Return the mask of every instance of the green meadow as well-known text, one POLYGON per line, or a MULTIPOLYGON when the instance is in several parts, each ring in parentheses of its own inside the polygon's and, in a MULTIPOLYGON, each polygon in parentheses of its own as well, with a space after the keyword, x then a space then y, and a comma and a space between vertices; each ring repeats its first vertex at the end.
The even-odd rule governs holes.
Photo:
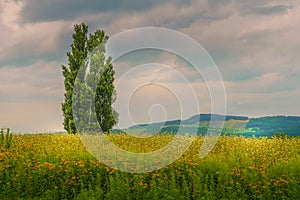
MULTIPOLYGON (((37 134, 19 135, 2 132, 0 138, 0 199, 300 199, 300 138, 296 137, 248 138, 232 136, 221 136, 212 151, 203 159, 198 158, 198 153, 204 138, 196 135, 194 141, 188 150, 180 158, 170 165, 162 169, 146 173, 129 173, 118 171, 106 166, 92 156, 83 145, 78 135, 60 134, 37 134)), ((122 134, 109 134, 109 139, 116 145, 125 150, 136 152, 148 152, 158 150, 167 144, 174 138, 171 134, 157 135, 147 139, 141 139, 122 134)))

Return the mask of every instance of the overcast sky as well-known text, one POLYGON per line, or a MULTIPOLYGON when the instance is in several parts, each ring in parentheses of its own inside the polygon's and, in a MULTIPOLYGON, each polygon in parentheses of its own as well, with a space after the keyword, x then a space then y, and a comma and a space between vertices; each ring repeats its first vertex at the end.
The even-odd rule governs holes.
MULTIPOLYGON (((227 0, 153 0, 149 1, 131 0, 97 1, 89 0, 0 0, 0 127, 10 127, 17 132, 58 131, 63 130, 61 106, 64 92, 61 65, 67 63, 66 52, 70 50, 70 45, 72 41, 73 25, 83 22, 89 26, 91 32, 97 29, 102 29, 110 36, 129 29, 149 26, 169 28, 183 33, 194 39, 206 49, 218 67, 223 78, 227 96, 227 113, 253 117, 265 115, 300 115, 300 54, 300 1, 296 0, 237 0, 233 1, 227 0)), ((171 55, 164 53, 157 55, 157 52, 145 52, 138 56, 132 56, 146 62, 149 55, 156 55, 157 59, 165 64, 180 65, 180 61, 171 55)), ((203 103, 202 112, 210 112, 208 103, 203 103)), ((150 87, 147 91, 158 91, 157 95, 164 92, 154 87, 150 87)), ((134 106, 139 106, 138 91, 134 106)), ((170 108, 179 112, 174 102, 170 108)), ((166 70, 166 74, 171 72, 166 70)))

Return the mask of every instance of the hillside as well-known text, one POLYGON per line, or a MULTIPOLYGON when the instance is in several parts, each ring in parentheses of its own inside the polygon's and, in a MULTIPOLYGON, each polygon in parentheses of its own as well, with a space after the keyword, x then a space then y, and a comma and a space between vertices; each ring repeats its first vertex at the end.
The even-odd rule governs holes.
MULTIPOLYGON (((224 126, 221 134, 232 135, 242 135, 246 137, 252 137, 271 136, 276 133, 282 132, 287 134, 290 136, 300 136, 300 117, 296 116, 268 116, 256 118, 250 118, 246 116, 229 116, 206 114, 200 114, 191 117, 185 120, 175 120, 169 121, 150 124, 144 124, 132 126, 127 129, 122 131, 129 133, 129 132, 140 133, 148 133, 153 134, 166 132, 176 134, 190 134, 205 135, 208 129, 210 121, 212 118, 216 121, 220 121, 224 118, 224 126)), ((211 126, 212 130, 215 128, 211 126)))

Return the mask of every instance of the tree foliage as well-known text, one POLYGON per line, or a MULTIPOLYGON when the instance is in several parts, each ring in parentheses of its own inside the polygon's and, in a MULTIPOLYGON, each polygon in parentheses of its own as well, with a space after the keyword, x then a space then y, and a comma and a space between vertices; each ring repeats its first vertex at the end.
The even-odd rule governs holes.
POLYGON ((71 46, 71 52, 67 52, 68 60, 68 66, 62 66, 63 74, 65 78, 64 82, 65 88, 65 101, 62 105, 62 109, 64 116, 64 127, 67 132, 74 135, 77 131, 89 131, 87 132, 95 131, 100 126, 103 132, 109 132, 112 127, 117 123, 118 113, 112 108, 112 104, 115 102, 116 96, 114 85, 113 86, 115 72, 110 57, 106 58, 105 51, 105 44, 108 39, 108 37, 103 30, 97 30, 88 36, 88 26, 83 23, 74 27, 73 42, 71 46))

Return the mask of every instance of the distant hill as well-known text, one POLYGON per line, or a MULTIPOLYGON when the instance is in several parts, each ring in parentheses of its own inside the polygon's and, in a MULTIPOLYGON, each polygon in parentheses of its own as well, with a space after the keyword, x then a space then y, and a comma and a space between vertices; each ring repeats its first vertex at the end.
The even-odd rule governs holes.
POLYGON ((189 119, 183 120, 174 120, 163 122, 148 124, 141 124, 129 127, 129 129, 133 129, 140 128, 148 126, 161 126, 180 125, 193 125, 199 122, 208 122, 212 119, 216 120, 214 121, 219 121, 223 120, 227 121, 232 120, 247 120, 250 118, 243 116, 226 116, 214 114, 200 114, 190 117, 189 119))
POLYGON ((221 134, 232 135, 242 135, 246 137, 251 137, 253 136, 258 137, 267 136, 271 136, 276 133, 285 133, 291 136, 300 136, 300 117, 296 116, 270 116, 255 118, 250 118, 246 116, 227 116, 212 114, 200 114, 191 117, 185 120, 174 120, 149 124, 143 124, 132 126, 127 129, 121 130, 125 132, 146 133, 154 134, 159 133, 186 134, 196 133, 198 135, 205 135, 207 132, 209 124, 211 120, 218 121, 224 120, 224 127, 221 134))
POLYGON ((253 118, 248 122, 245 128, 255 130, 258 134, 262 134, 267 136, 280 132, 285 133, 291 136, 300 136, 300 117, 294 116, 266 116, 268 117, 253 118))

